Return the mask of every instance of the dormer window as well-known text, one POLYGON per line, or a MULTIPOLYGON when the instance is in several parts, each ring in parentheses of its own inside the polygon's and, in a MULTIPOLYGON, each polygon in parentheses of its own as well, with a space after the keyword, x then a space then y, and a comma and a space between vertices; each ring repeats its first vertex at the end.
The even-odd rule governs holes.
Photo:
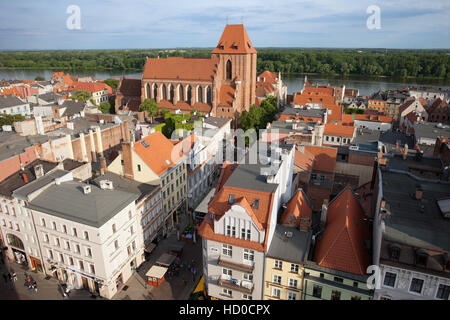
POLYGON ((389 246, 390 259, 394 261, 398 261, 400 256, 401 248, 402 247, 398 244, 394 243, 389 246))
POLYGON ((425 267, 427 266, 428 256, 429 256, 428 252, 424 249, 417 249, 416 252, 415 260, 415 264, 418 266, 425 267))
POLYGON ((259 199, 254 199, 253 205, 252 208, 254 209, 258 209, 259 207, 259 199))
POLYGON ((229 197, 228 203, 231 204, 235 203, 234 202, 234 194, 230 194, 229 197))

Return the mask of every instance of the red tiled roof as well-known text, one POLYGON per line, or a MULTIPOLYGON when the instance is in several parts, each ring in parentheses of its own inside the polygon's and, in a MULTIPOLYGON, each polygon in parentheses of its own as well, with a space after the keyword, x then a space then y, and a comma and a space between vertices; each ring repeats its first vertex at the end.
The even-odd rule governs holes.
POLYGON ((120 84, 118 90, 122 95, 126 96, 130 96, 141 97, 141 79, 131 79, 125 78, 120 81, 120 84))
POLYGON ((264 97, 267 95, 274 93, 276 89, 274 88, 273 84, 265 82, 257 82, 256 85, 256 96, 259 97, 264 97))
POLYGON ((355 119, 354 120, 366 121, 379 122, 388 123, 392 123, 392 117, 390 116, 377 115, 363 114, 356 114, 354 115, 355 119))
POLYGON ((277 82, 278 74, 274 73, 270 71, 267 70, 258 75, 259 81, 256 83, 263 83, 276 84, 277 82))
POLYGON ((319 146, 305 145, 304 148, 308 151, 314 155, 314 159, 313 170, 316 170, 326 172, 334 172, 336 162, 337 152, 337 148, 319 146))
POLYGON ((318 240, 314 256, 314 261, 320 266, 351 273, 356 274, 364 275, 370 262, 370 256, 368 251, 364 248, 365 240, 370 239, 370 234, 368 226, 365 220, 365 216, 362 208, 355 197, 351 189, 347 188, 334 199, 328 207, 326 227, 321 239, 318 240))
POLYGON ((157 131, 152 134, 139 141, 134 143, 134 150, 139 157, 159 176, 163 174, 168 170, 176 165, 181 158, 181 154, 176 154, 176 152, 173 152, 174 146, 161 132, 157 131), (145 142, 148 146, 146 148, 142 142, 145 142))
POLYGON ((142 79, 151 79, 182 80, 196 80, 212 82, 217 71, 218 59, 214 57, 208 58, 194 58, 172 57, 166 58, 147 58, 142 77, 142 79))
POLYGON ((406 110, 415 100, 413 97, 413 99, 409 99, 404 102, 403 104, 399 106, 399 114, 401 115, 405 109, 406 110))
POLYGON ((314 158, 314 154, 305 149, 303 151, 295 150, 294 158, 294 162, 296 166, 303 168, 303 169, 311 172, 313 168, 314 158))
POLYGON ((235 88, 231 86, 227 85, 222 85, 220 89, 220 105, 218 106, 222 106, 231 108, 233 104, 235 97, 235 88))
POLYGON ((67 88, 71 90, 77 90, 87 91, 93 93, 105 90, 107 90, 109 95, 113 93, 113 92, 112 88, 108 85, 104 83, 98 83, 78 82, 72 82, 74 83, 67 88))
POLYGON ((295 218, 299 225, 302 218, 312 219, 312 209, 303 191, 299 189, 289 202, 286 205, 286 209, 285 209, 280 221, 282 224, 286 222, 288 218, 295 218))
POLYGON ((157 104, 161 107, 163 107, 173 111, 177 110, 181 110, 184 113, 188 113, 193 110, 196 110, 202 113, 210 113, 212 108, 213 107, 209 104, 201 103, 202 102, 197 102, 192 106, 186 102, 182 101, 178 101, 175 105, 169 101, 167 100, 162 100, 157 104))
POLYGON ((236 25, 226 25, 221 37, 216 48, 210 53, 216 54, 227 53, 225 54, 248 53, 252 53, 256 54, 257 52, 253 46, 243 24, 236 25))
POLYGON ((330 135, 344 137, 349 137, 349 138, 353 137, 355 127, 353 126, 334 124, 325 124, 324 133, 326 135, 330 135))
POLYGON ((334 100, 333 94, 334 96, 334 90, 333 88, 325 87, 318 87, 310 86, 306 88, 305 88, 302 94, 311 95, 317 94, 315 95, 331 96, 334 100))

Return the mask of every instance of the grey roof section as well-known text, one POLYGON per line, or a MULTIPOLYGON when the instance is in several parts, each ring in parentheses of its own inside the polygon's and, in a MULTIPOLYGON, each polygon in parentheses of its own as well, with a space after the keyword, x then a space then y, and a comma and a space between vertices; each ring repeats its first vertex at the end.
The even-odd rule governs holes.
POLYGON ((450 184, 435 182, 428 182, 416 180, 407 174, 388 172, 382 172, 383 190, 383 195, 386 200, 386 206, 388 213, 385 223, 385 227, 384 238, 388 240, 418 247, 440 250, 450 251, 450 219, 444 218, 438 206, 436 199, 450 196, 450 184), (416 190, 416 185, 420 185, 423 191, 422 200, 417 200, 412 196, 416 190), (420 212, 420 205, 424 206, 424 212, 420 212))
POLYGON ((48 93, 37 95, 36 96, 40 99, 47 102, 57 102, 58 98, 60 98, 61 100, 62 97, 52 92, 49 93, 48 93))
POLYGON ((34 167, 38 165, 43 165, 44 173, 48 172, 53 169, 59 164, 41 160, 36 160, 31 163, 25 166, 24 171, 18 171, 8 177, 0 182, 0 194, 6 196, 11 197, 14 190, 20 188, 26 184, 23 177, 23 173, 27 176, 29 183, 30 183, 36 179, 35 170, 34 172, 34 167))
POLYGON ((280 114, 285 115, 294 115, 298 114, 299 116, 308 117, 323 117, 326 113, 326 109, 314 109, 312 108, 308 109, 296 108, 288 107, 280 114))
POLYGON ((56 136, 60 137, 69 134, 74 138, 79 137, 80 133, 88 134, 90 130, 96 131, 91 127, 100 127, 101 130, 112 127, 117 124, 109 122, 102 123, 104 124, 98 122, 93 119, 85 117, 78 117, 68 122, 74 123, 74 130, 67 128, 60 128, 56 130, 47 133, 45 134, 52 137, 56 136))
POLYGON ((93 180, 94 185, 100 186, 100 181, 105 180, 110 180, 113 184, 113 188, 128 192, 133 193, 139 196, 138 201, 142 199, 146 194, 151 194, 155 191, 161 188, 157 185, 152 185, 138 182, 133 180, 127 179, 121 176, 111 172, 107 172, 103 175, 99 176, 93 180))
POLYGON ((270 166, 266 166, 259 164, 242 164, 237 167, 233 173, 226 182, 224 186, 228 186, 250 190, 254 190, 271 193, 275 191, 278 186, 278 184, 267 183, 267 176, 263 175, 262 173, 265 167, 267 168, 270 166))
POLYGON ((439 127, 439 124, 435 123, 427 122, 421 122, 416 124, 415 132, 417 136, 421 138, 434 139, 442 135, 446 138, 450 138, 450 126, 443 126, 439 127))
POLYGON ((23 153, 25 149, 32 146, 37 143, 43 143, 48 141, 50 138, 44 135, 28 136, 26 137, 20 136, 14 133, 7 133, 2 132, 0 135, 0 161, 4 160, 23 153))
POLYGON ((17 189, 13 192, 13 196, 25 200, 27 199, 28 195, 38 190, 51 183, 56 179, 70 174, 70 172, 68 171, 57 169, 57 170, 50 172, 39 178, 17 189))
POLYGON ((84 194, 83 189, 86 184, 75 181, 70 181, 51 186, 29 203, 27 207, 30 209, 43 212, 58 217, 97 228, 99 228, 127 206, 138 198, 138 195, 120 190, 103 190, 92 184, 90 194, 84 194))
POLYGON ((384 132, 381 132, 377 130, 363 129, 358 129, 354 138, 353 143, 355 145, 367 143, 372 143, 378 141, 382 142, 386 146, 387 152, 391 152, 395 148, 397 140, 399 143, 399 147, 403 148, 406 143, 410 149, 414 149, 414 137, 406 135, 405 133, 393 130, 389 130, 384 132))
POLYGON ((197 212, 207 214, 208 212, 208 205, 211 199, 214 195, 216 190, 216 188, 212 188, 209 193, 208 193, 197 207, 195 210, 195 212, 197 212))
POLYGON ((26 102, 24 102, 17 97, 16 96, 8 95, 2 96, 4 95, 0 95, 0 109, 18 106, 25 105, 28 103, 26 102))
POLYGON ((69 117, 81 112, 85 109, 86 105, 84 102, 80 102, 71 100, 66 100, 62 103, 64 104, 59 105, 58 108, 67 108, 64 113, 63 116, 69 116, 69 117))
POLYGON ((268 251, 267 256, 291 262, 304 263, 308 257, 312 234, 312 231, 305 232, 293 227, 286 227, 281 225, 277 225, 268 251), (287 231, 292 233, 292 237, 288 238, 286 235, 287 231))
POLYGON ((221 128, 225 125, 230 121, 233 119, 229 118, 226 118, 212 117, 208 117, 203 119, 203 122, 216 127, 221 128))

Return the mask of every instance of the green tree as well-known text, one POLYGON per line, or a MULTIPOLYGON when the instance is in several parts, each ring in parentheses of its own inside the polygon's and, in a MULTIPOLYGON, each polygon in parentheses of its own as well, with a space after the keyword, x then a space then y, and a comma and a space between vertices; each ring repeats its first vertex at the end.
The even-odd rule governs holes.
POLYGON ((112 105, 110 103, 106 102, 107 103, 102 103, 98 108, 101 112, 105 114, 109 114, 111 113, 112 105))
POLYGON ((0 114, 0 127, 2 127, 4 125, 13 125, 14 122, 17 122, 25 120, 25 117, 21 115, 17 114, 18 115, 0 114))
POLYGON ((153 117, 152 118, 157 116, 159 114, 160 110, 157 104, 154 99, 145 99, 143 103, 139 106, 139 111, 144 111, 148 112, 149 116, 153 117))
POLYGON ((119 82, 119 80, 115 79, 108 79, 104 80, 104 83, 108 85, 112 88, 116 90, 118 86, 119 82))
POLYGON ((86 91, 77 91, 76 93, 69 97, 73 100, 85 102, 91 99, 92 98, 92 94, 90 92, 86 91))
POLYGON ((35 81, 43 81, 46 79, 42 78, 44 77, 38 76, 36 78, 35 76, 35 81))

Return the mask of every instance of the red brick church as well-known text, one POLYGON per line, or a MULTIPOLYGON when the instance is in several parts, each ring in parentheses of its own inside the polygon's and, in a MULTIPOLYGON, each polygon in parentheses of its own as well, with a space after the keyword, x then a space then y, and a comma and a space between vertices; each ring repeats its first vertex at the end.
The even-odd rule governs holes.
POLYGON ((227 25, 216 47, 212 50, 210 58, 186 58, 178 57, 156 58, 148 58, 141 79, 130 79, 122 78, 117 91, 116 104, 116 113, 120 110, 127 110, 136 111, 143 100, 147 98, 152 98, 161 106, 174 112, 178 110, 183 113, 188 113, 192 110, 197 110, 203 113, 218 117, 238 118, 242 111, 249 110, 250 106, 255 103, 257 54, 243 25, 227 25))

